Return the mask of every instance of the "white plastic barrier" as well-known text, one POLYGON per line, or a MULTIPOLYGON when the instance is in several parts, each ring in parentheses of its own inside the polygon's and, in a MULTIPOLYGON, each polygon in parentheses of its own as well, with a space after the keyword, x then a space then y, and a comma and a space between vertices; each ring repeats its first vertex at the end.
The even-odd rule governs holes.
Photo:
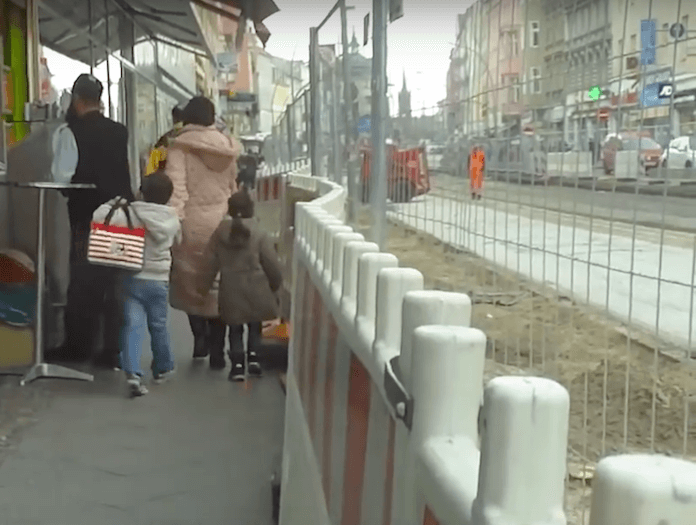
POLYGON ((620 455, 606 458, 599 463, 596 472, 593 488, 590 525, 684 525, 696 523, 696 465, 688 461, 657 455, 620 455))
POLYGON ((614 169, 614 175, 618 178, 633 178, 645 176, 645 171, 643 163, 639 161, 637 151, 620 151, 616 153, 614 169))
MULTIPOLYGON (((527 377, 496 378, 482 389, 486 342, 483 332, 470 328, 471 303, 467 295, 423 290, 423 275, 413 269, 398 267, 397 257, 380 251, 342 222, 346 191, 328 180, 289 175, 289 183, 317 193, 317 200, 297 205, 293 261, 294 289, 281 499, 281 524, 370 525, 470 524, 483 525, 564 525, 563 494, 566 466, 569 400, 567 390, 551 380, 527 377)), ((696 509, 696 464, 657 456, 619 456, 602 460, 596 472, 590 525, 692 525, 696 509)))
POLYGON ((548 174, 554 176, 566 176, 581 175, 579 176, 591 175, 592 171, 592 156, 591 152, 568 152, 562 153, 559 152, 555 153, 547 153, 546 169, 548 174))
POLYGON ((414 525, 424 523, 471 523, 475 507, 484 519, 500 514, 511 524, 531 523, 556 525, 563 492, 568 411, 567 394, 561 386, 543 379, 528 378, 494 382, 484 414, 495 414, 495 433, 483 432, 483 456, 478 452, 477 417, 483 397, 483 372, 486 344, 485 334, 470 327, 471 303, 467 295, 423 290, 423 276, 415 269, 399 268, 396 256, 377 252, 377 247, 341 223, 346 196, 344 189, 323 179, 304 180, 292 174, 290 182, 321 195, 315 201, 296 205, 294 261, 294 290, 281 499, 281 524, 353 524, 414 525), (526 463, 516 470, 518 453, 525 455, 526 463), (530 496, 528 488, 536 483, 540 488, 530 496), (540 464, 528 469, 530 462, 541 458, 540 464), (515 474, 508 480, 507 469, 515 474))

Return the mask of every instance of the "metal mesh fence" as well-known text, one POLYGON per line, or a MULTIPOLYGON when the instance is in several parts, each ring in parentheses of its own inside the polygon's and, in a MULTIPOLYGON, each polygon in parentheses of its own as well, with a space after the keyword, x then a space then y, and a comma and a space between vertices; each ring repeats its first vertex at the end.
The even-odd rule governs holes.
MULTIPOLYGON (((489 353, 491 373, 528 373, 553 377, 569 389, 571 395, 568 510, 571 523, 586 523, 592 467, 601 456, 616 451, 658 451, 690 457, 696 455, 696 415, 692 407, 696 385, 692 356, 696 241, 694 198, 694 90, 696 86, 696 42, 687 21, 696 17, 696 5, 686 1, 504 1, 475 3, 460 19, 460 31, 451 58, 447 103, 435 109, 446 123, 447 143, 427 149, 431 190, 406 202, 388 204, 393 225, 390 248, 405 262, 422 270, 435 286, 470 293, 475 305, 475 323, 492 338, 489 353), (485 150, 485 179, 479 200, 468 161, 474 145, 485 150), (654 61, 641 49, 641 33, 650 19, 656 24, 654 61), (669 32, 680 24, 687 32, 677 40, 669 32)), ((399 123, 411 147, 435 137, 410 131, 424 118, 399 123)), ((392 175, 399 163, 391 165, 390 195, 395 195, 394 185, 413 183, 411 175, 392 175)))
MULTIPOLYGON (((689 20, 696 20, 696 4, 685 0, 478 0, 461 15, 447 79, 447 99, 436 107, 412 108, 411 116, 392 118, 388 126, 395 143, 387 151, 388 215, 392 224, 387 249, 424 273, 429 286, 468 293, 475 304, 474 323, 489 336, 488 376, 513 373, 549 376, 569 388, 571 399, 567 510, 570 523, 587 523, 592 468, 603 455, 621 451, 649 451, 696 457, 696 371, 694 365, 694 284, 696 277, 696 169, 696 31, 689 30, 689 20), (471 165, 474 146, 484 151, 483 184, 478 188, 471 165)), ((370 153, 367 147, 349 172, 346 152, 356 153, 354 126, 341 114, 340 52, 319 52, 320 67, 313 79, 318 99, 316 172, 347 184, 354 201, 361 201, 357 225, 369 226, 370 153)), ((302 157, 311 153, 309 92, 296 99, 273 133, 281 159, 296 159, 300 148, 289 147, 288 135, 300 139, 302 157)))

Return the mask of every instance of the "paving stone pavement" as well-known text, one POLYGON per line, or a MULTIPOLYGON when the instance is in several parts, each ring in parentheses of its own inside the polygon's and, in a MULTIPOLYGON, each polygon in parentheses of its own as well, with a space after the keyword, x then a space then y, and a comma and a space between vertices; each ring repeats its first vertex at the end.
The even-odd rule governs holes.
MULTIPOLYGON (((229 383, 226 372, 212 372, 205 363, 191 362, 192 337, 185 314, 171 311, 172 337, 179 369, 172 382, 151 386, 149 395, 136 399, 127 398, 122 372, 97 371, 94 383, 43 380, 22 388, 17 386, 18 378, 2 379, 0 391, 4 404, 0 403, 0 446, 0 525, 158 525, 199 524, 272 525, 270 476, 281 461, 283 432, 284 396, 276 378, 269 376, 242 384, 229 383)), ((150 353, 145 351, 143 365, 150 363, 150 353)))

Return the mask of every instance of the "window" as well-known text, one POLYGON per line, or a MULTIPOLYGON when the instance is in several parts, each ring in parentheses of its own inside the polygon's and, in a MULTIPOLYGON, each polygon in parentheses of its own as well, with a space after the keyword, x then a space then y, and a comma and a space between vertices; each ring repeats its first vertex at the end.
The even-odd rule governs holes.
POLYGON ((521 93, 521 89, 520 80, 518 76, 514 76, 512 79, 512 102, 516 103, 520 103, 521 93))
POLYGON ((636 34, 632 34, 630 38, 630 51, 632 51, 634 52, 638 50, 637 47, 637 36, 636 34))
POLYGON ((536 48, 539 46, 540 36, 540 25, 538 21, 531 21, 530 24, 531 33, 530 37, 531 39, 530 43, 531 47, 536 48))
POLYGON ((517 31, 512 31, 511 30, 510 35, 511 57, 515 57, 519 55, 519 40, 517 31))
POLYGON ((272 74, 273 83, 285 86, 287 85, 287 77, 282 70, 278 69, 279 68, 274 68, 272 74))
POLYGON ((664 23, 662 26, 662 32, 661 45, 667 45, 669 42, 670 35, 669 34, 669 27, 670 27, 669 23, 664 23))
POLYGON ((541 69, 538 67, 530 67, 531 87, 531 93, 535 94, 539 94, 542 90, 541 83, 541 69))

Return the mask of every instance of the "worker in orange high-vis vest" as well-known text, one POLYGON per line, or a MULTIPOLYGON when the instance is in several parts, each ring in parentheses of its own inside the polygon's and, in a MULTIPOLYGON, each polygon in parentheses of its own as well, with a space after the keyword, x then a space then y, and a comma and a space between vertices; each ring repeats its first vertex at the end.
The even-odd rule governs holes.
POLYGON ((470 189, 472 199, 481 199, 482 195, 483 184, 485 165, 485 154, 483 148, 475 145, 469 156, 468 168, 470 180, 470 189))

